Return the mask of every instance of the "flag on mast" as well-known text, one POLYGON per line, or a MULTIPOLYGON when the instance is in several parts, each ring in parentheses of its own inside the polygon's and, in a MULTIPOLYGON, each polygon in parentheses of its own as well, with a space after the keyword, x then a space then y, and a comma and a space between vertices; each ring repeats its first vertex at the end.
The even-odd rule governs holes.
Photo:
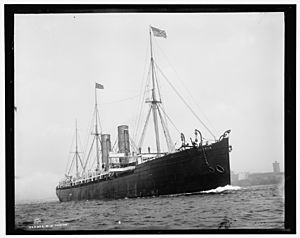
POLYGON ((154 36, 159 37, 167 38, 166 31, 156 28, 151 26, 152 31, 154 35, 154 36))
POLYGON ((104 89, 104 86, 98 83, 96 83, 95 88, 98 89, 104 89))

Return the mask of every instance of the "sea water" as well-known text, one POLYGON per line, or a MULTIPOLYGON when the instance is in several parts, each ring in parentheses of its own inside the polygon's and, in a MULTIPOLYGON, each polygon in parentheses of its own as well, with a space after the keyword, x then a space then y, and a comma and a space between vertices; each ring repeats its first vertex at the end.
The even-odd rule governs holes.
POLYGON ((242 187, 227 185, 227 186, 194 194, 183 194, 144 198, 124 199, 104 201, 98 200, 71 202, 62 202, 57 201, 21 204, 17 204, 15 208, 15 229, 29 230, 33 231, 42 230, 139 230, 206 229, 284 229, 284 193, 282 185, 264 185, 258 186, 242 187))

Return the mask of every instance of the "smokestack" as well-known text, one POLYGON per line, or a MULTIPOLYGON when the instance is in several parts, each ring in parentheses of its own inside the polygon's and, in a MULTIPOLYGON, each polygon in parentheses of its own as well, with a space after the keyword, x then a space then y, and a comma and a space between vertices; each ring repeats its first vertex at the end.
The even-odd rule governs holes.
POLYGON ((122 126, 118 126, 118 141, 119 153, 125 153, 125 155, 128 155, 130 152, 129 134, 128 126, 126 125, 120 125, 122 126))
POLYGON ((111 146, 110 135, 108 134, 102 134, 101 136, 101 140, 102 156, 102 161, 105 167, 104 166, 105 171, 107 171, 109 167, 109 153, 111 150, 111 146))

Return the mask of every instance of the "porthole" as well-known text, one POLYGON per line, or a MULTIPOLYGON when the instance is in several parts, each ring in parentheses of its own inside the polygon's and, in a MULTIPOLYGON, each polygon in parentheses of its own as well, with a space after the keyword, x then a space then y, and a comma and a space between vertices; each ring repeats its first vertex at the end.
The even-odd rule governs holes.
POLYGON ((225 171, 225 170, 222 166, 218 165, 216 165, 216 171, 220 173, 224 173, 225 171))

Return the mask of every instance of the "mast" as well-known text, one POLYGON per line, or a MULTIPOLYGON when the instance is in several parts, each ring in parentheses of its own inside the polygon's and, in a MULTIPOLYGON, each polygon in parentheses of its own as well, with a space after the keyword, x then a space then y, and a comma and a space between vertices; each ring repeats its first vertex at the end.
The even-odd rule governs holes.
POLYGON ((160 148, 159 131, 158 129, 157 112, 157 104, 161 102, 159 101, 157 101, 156 98, 155 86, 154 73, 154 61, 153 57, 152 40, 151 27, 149 28, 150 38, 150 42, 151 58, 151 62, 152 80, 152 98, 151 105, 153 116, 155 131, 156 143, 157 151, 158 155, 161 151, 160 148))
POLYGON ((96 171, 100 171, 101 166, 100 166, 99 149, 99 141, 98 124, 98 114, 97 101, 96 86, 95 89, 95 109, 96 117, 95 130, 95 134, 94 134, 96 138, 95 137, 96 141, 96 152, 97 164, 96 171))
POLYGON ((76 132, 76 146, 75 150, 76 164, 76 177, 79 177, 78 162, 78 151, 77 136, 77 119, 75 124, 76 132))
POLYGON ((151 103, 146 119, 142 133, 138 144, 138 148, 141 148, 144 138, 145 134, 148 124, 149 119, 152 110, 152 112, 154 124, 156 143, 157 154, 161 154, 160 141, 159 134, 158 121, 160 118, 162 128, 164 133, 168 148, 169 153, 174 151, 174 147, 165 121, 161 114, 159 104, 162 104, 161 99, 160 92, 158 87, 158 83, 155 70, 155 64, 153 55, 152 34, 157 37, 161 37, 166 38, 166 32, 157 28, 155 28, 150 25, 149 29, 150 39, 150 45, 151 63, 150 61, 152 87, 151 91, 152 91, 150 100, 146 100, 146 103, 151 103), (158 93, 157 95, 156 89, 158 89, 158 93))
POLYGON ((97 93, 97 89, 104 89, 103 85, 96 83, 95 84, 95 108, 94 113, 96 114, 95 117, 96 122, 95 123, 95 132, 92 132, 91 135, 94 135, 93 138, 92 144, 91 145, 85 162, 84 165, 82 164, 83 169, 83 173, 85 173, 86 169, 91 153, 91 152, 94 147, 94 144, 96 140, 96 160, 97 162, 96 171, 100 171, 102 162, 100 159, 100 155, 99 152, 100 148, 101 148, 99 144, 100 140, 99 136, 101 133, 101 123, 100 126, 100 131, 99 133, 98 126, 98 114, 97 93))
POLYGON ((67 174, 69 174, 72 168, 74 161, 75 159, 76 178, 78 178, 80 173, 79 172, 79 161, 84 172, 84 168, 83 163, 81 159, 79 154, 80 152, 78 150, 78 134, 77 123, 77 119, 75 122, 75 140, 76 144, 75 147, 75 151, 71 153, 74 153, 74 157, 73 158, 67 174))

